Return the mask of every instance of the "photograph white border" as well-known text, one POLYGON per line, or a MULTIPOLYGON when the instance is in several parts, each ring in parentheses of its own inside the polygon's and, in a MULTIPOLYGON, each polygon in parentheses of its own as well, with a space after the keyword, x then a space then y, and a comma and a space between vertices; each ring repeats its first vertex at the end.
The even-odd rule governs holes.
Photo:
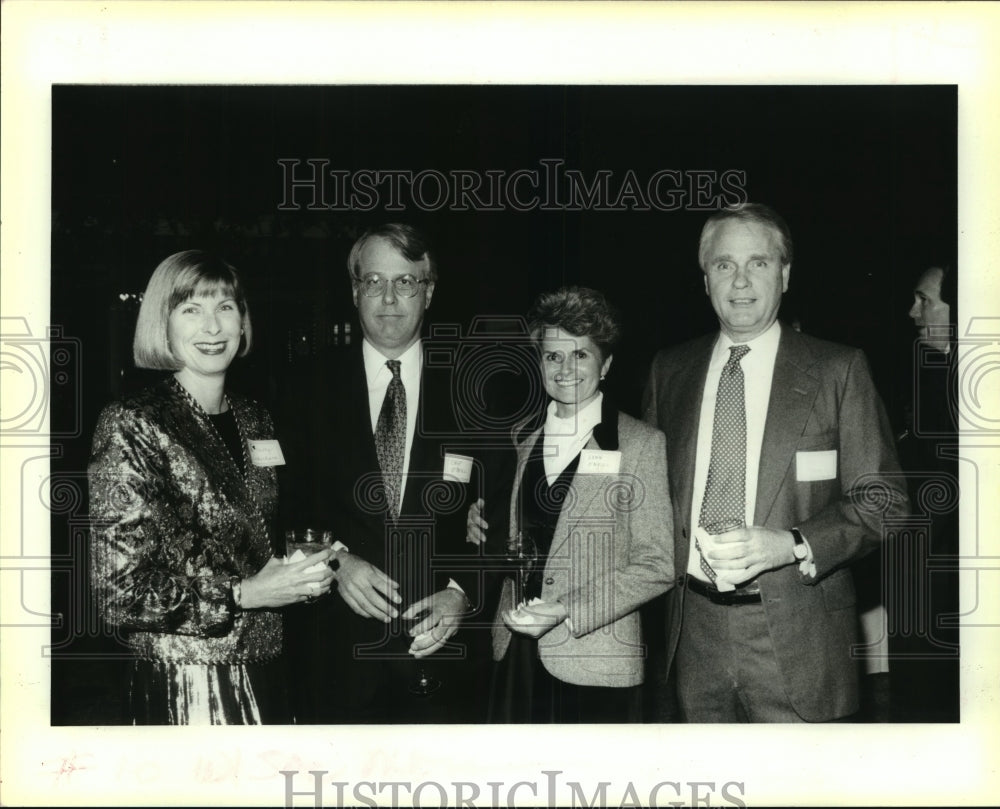
MULTIPOLYGON (((959 89, 960 334, 971 328, 996 345, 998 278, 989 259, 1000 253, 999 158, 1000 9, 989 4, 733 3, 410 3, 14 2, 3 3, 2 102, 2 243, 0 314, 24 320, 33 336, 43 336, 49 323, 51 86, 60 83, 157 83, 778 84, 956 84, 959 89)), ((470 728, 75 728, 49 726, 49 664, 39 651, 50 642, 48 625, 17 626, 19 616, 46 609, 50 596, 43 568, 48 550, 48 512, 21 491, 24 458, 42 456, 47 440, 0 436, 2 671, 0 679, 0 802, 6 805, 277 805, 285 799, 281 770, 326 770, 325 782, 470 782, 482 786, 478 805, 488 805, 492 782, 502 782, 501 799, 521 780, 538 786, 517 791, 516 803, 546 803, 546 771, 560 771, 555 804, 569 803, 568 781, 579 781, 587 798, 606 780, 608 803, 618 806, 631 783, 642 802, 659 782, 741 782, 739 798, 748 805, 966 805, 993 801, 1000 792, 996 747, 1000 548, 995 527, 1000 437, 965 435, 962 470, 963 612, 970 615, 963 636, 962 725, 830 725, 801 727, 646 725, 615 728, 506 727, 470 728)), ((35 381, 3 375, 4 401, 35 381)), ((1000 388, 994 372, 979 393, 983 403, 1000 388)), ((680 798, 663 788, 659 800, 692 802, 688 786, 680 798)), ((337 794, 330 787, 323 802, 333 806, 337 794)), ((426 791, 424 805, 434 805, 435 790, 426 791)))

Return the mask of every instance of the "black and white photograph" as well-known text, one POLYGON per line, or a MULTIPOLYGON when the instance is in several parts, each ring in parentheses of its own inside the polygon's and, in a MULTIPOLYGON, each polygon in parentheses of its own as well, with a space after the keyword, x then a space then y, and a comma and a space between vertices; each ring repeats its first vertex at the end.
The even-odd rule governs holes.
MULTIPOLYGON (((896 78, 890 69, 729 73, 566 74, 542 58, 537 71, 410 73, 400 52, 389 70, 234 75, 210 59, 200 73, 51 72, 38 129, 45 172, 29 184, 5 147, 5 225, 19 193, 42 221, 4 241, 3 375, 5 645, 33 658, 21 674, 6 653, 4 726, 43 728, 30 748, 40 783, 19 785, 17 803, 155 802, 308 805, 714 805, 953 802, 989 791, 983 732, 995 688, 990 485, 996 464, 996 278, 987 270, 990 234, 972 229, 996 203, 967 196, 997 170, 970 135, 994 86, 963 67, 896 78), (799 769, 832 754, 824 786, 799 769), (20 255, 45 256, 32 281, 20 255), (776 776, 792 768, 795 791, 776 776)), ((247 47, 216 42, 243 65, 247 47)))

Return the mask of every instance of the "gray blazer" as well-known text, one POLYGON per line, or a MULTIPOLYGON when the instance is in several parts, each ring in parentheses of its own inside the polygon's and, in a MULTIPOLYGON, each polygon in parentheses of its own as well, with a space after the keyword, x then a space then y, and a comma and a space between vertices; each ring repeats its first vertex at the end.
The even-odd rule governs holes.
MULTIPOLYGON (((645 652, 637 607, 667 590, 673 583, 673 515, 668 489, 664 433, 606 406, 587 449, 621 450, 621 462, 618 474, 583 474, 577 470, 559 516, 544 573, 542 599, 548 602, 559 601, 565 605, 570 617, 538 640, 542 664, 556 678, 576 685, 625 687, 642 683, 645 652)), ((512 543, 519 524, 518 493, 526 464, 543 428, 537 427, 524 434, 525 422, 514 429, 518 461, 510 507, 512 543)), ((493 632, 494 660, 503 659, 512 635, 499 615, 515 606, 512 580, 505 580, 493 632)))
MULTIPOLYGON (((755 522, 781 531, 797 526, 814 550, 816 578, 802 576, 795 564, 762 573, 758 578, 768 627, 787 695, 797 713, 807 721, 826 721, 858 710, 857 660, 851 654, 856 635, 855 593, 849 563, 880 544, 893 522, 909 513, 905 483, 899 470, 890 427, 862 351, 809 337, 782 324, 763 436, 755 505, 755 522), (835 453, 836 468, 828 480, 800 480, 797 470, 799 454, 810 452, 835 453)), ((707 371, 717 332, 660 353, 654 358, 644 399, 646 420, 665 429, 671 466, 678 572, 687 571, 694 473, 701 402, 707 371)), ((668 600, 668 661, 672 660, 679 640, 686 587, 677 586, 668 600)))

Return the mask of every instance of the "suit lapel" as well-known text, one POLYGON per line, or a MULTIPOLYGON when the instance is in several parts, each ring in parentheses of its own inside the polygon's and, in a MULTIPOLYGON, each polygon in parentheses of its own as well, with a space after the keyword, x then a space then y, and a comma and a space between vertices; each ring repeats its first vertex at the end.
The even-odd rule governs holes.
POLYGON ((794 463, 797 442, 805 430, 821 381, 809 372, 812 362, 812 354, 796 332, 783 326, 776 358, 762 443, 755 508, 753 520, 756 525, 765 525, 790 464, 794 463))
POLYGON ((427 362, 428 345, 423 343, 424 356, 417 402, 407 402, 407 407, 417 406, 414 435, 410 448, 407 481, 401 513, 423 513, 427 510, 422 504, 424 488, 432 479, 441 480, 444 467, 443 446, 442 436, 449 436, 455 433, 449 402, 450 374, 434 367, 427 362))
POLYGON ((368 385, 360 343, 351 360, 349 371, 348 388, 352 395, 347 398, 351 405, 345 415, 351 425, 349 442, 353 450, 353 462, 361 474, 380 470, 371 423, 368 393, 368 385))
MULTIPOLYGON (((515 447, 517 459, 514 483, 511 495, 510 512, 510 543, 512 547, 516 544, 518 532, 522 523, 521 506, 521 486, 527 462, 536 443, 541 433, 542 427, 538 428, 529 433, 520 443, 515 440, 515 447)), ((519 427, 515 427, 514 432, 516 437, 519 427)))
MULTIPOLYGON (((184 441, 183 443, 201 466, 210 485, 229 500, 243 509, 249 506, 249 492, 239 470, 239 459, 232 459, 228 450, 220 435, 203 412, 197 410, 187 401, 185 396, 170 385, 168 389, 175 400, 175 411, 181 436, 202 436, 202 440, 184 441)), ((237 406, 233 405, 235 419, 245 418, 244 414, 237 412, 237 406)))
POLYGON ((447 392, 442 389, 444 380, 439 379, 439 374, 426 362, 426 344, 417 402, 407 402, 408 408, 416 405, 416 425, 410 452, 408 472, 427 473, 443 469, 443 460, 440 456, 440 442, 434 439, 434 435, 440 435, 447 430, 440 421, 442 415, 441 411, 448 401, 447 392))
MULTIPOLYGON (((564 506, 561 510, 557 523, 550 552, 550 557, 558 557, 562 551, 562 546, 568 542, 580 521, 589 513, 594 500, 601 493, 613 482, 615 476, 604 474, 581 474, 577 469, 570 484, 573 501, 570 509, 564 506)), ((597 442, 592 437, 585 449, 599 449, 597 442)), ((602 515, 607 513, 607 509, 597 512, 602 515)))
POLYGON ((690 519, 692 503, 699 425, 705 381, 716 336, 710 335, 697 345, 687 366, 669 381, 671 389, 668 393, 671 403, 666 423, 660 425, 668 440, 667 454, 673 488, 672 494, 677 499, 684 524, 690 519))

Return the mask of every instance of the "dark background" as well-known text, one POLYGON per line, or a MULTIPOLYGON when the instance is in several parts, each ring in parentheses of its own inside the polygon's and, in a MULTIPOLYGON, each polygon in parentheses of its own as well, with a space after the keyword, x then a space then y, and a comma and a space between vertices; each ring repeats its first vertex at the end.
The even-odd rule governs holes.
MULTIPOLYGON (((241 271, 249 290, 257 347, 230 373, 231 386, 270 404, 292 368, 342 345, 345 323, 359 339, 344 262, 351 244, 366 224, 403 220, 426 229, 435 244, 441 273, 428 321, 457 324, 467 334, 473 315, 523 315, 537 292, 572 282, 600 288, 622 310, 626 330, 607 384, 625 410, 636 413, 646 370, 655 349, 713 329, 715 321, 697 267, 697 242, 706 211, 419 211, 309 211, 307 193, 297 195, 301 211, 278 211, 284 192, 279 159, 327 159, 331 169, 538 170, 540 160, 555 158, 589 178, 606 168, 616 189, 629 168, 644 182, 657 169, 745 171, 747 199, 770 204, 788 219, 796 254, 781 317, 798 319, 805 332, 865 349, 892 420, 898 424, 909 396, 914 330, 907 316, 915 274, 932 264, 957 264, 957 89, 953 86, 752 87, 270 86, 53 87, 52 176, 52 322, 81 344, 77 379, 82 397, 53 400, 53 434, 80 426, 80 435, 56 441, 52 472, 80 482, 98 412, 108 400, 149 378, 131 368, 131 336, 140 294, 157 263, 175 251, 197 247, 216 250, 241 271)), ((53 630, 52 724, 96 724, 117 720, 119 648, 96 621, 86 588, 85 496, 77 514, 53 513, 53 556, 71 560, 53 574, 53 609, 67 618, 53 630)))

